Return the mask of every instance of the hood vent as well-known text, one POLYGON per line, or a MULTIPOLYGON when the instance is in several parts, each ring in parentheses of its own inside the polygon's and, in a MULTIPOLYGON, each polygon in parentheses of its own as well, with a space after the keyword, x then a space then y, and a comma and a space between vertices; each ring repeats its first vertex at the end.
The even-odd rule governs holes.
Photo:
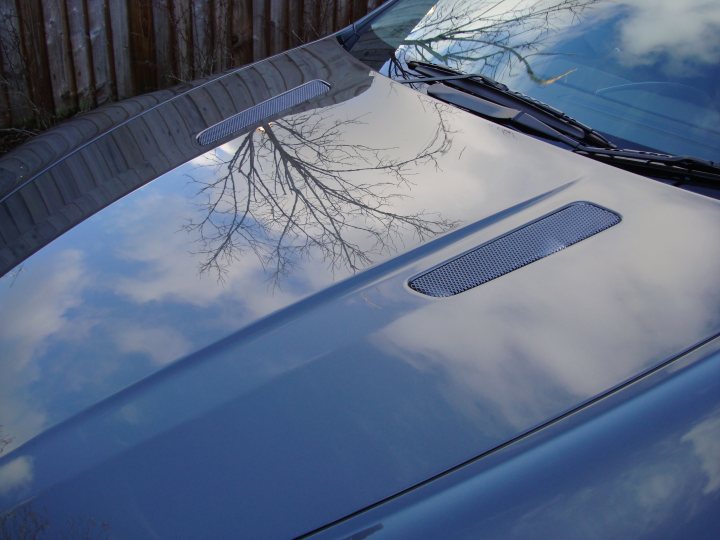
POLYGON ((619 223, 621 219, 619 215, 611 211, 587 202, 576 202, 469 251, 411 279, 408 286, 423 294, 435 297, 448 297, 465 291, 497 278, 566 248, 619 223))
POLYGON ((328 92, 331 87, 330 83, 320 80, 312 80, 242 111, 219 122, 200 132, 197 136, 197 142, 204 146, 212 144, 241 131, 254 124, 260 123, 293 107, 311 100, 328 92))

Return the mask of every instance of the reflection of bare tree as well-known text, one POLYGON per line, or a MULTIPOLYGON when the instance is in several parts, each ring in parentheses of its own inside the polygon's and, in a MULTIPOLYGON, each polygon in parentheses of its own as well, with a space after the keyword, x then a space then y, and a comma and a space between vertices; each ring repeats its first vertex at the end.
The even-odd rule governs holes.
POLYGON ((546 56, 556 54, 546 50, 547 39, 552 36, 557 25, 579 17, 591 5, 598 0, 538 0, 530 2, 502 1, 479 2, 468 0, 450 0, 443 2, 438 2, 417 27, 400 41, 396 56, 390 66, 391 76, 404 75, 403 67, 409 59, 443 64, 455 69, 496 77, 500 69, 511 69, 518 64, 534 82, 544 85, 550 84, 570 73, 556 74, 550 77, 538 76, 531 64, 531 59, 536 56, 546 56))
POLYGON ((78 540, 98 540, 110 538, 110 528, 107 523, 98 521, 92 518, 69 518, 62 523, 51 523, 46 511, 37 508, 35 504, 31 503, 23 505, 18 508, 0 516, 0 540, 39 540, 47 538, 56 538, 78 540))
POLYGON ((241 138, 231 158, 211 163, 223 172, 207 181, 194 180, 201 184, 203 220, 188 222, 185 230, 198 232, 204 258, 201 271, 215 270, 221 279, 231 261, 250 249, 272 273, 275 279, 287 273, 291 265, 315 250, 334 268, 343 267, 354 272, 373 261, 373 256, 402 241, 403 232, 409 231, 420 238, 430 237, 451 228, 453 224, 437 215, 424 212, 405 214, 396 209, 397 203, 411 187, 409 176, 411 167, 422 164, 437 165, 437 158, 448 151, 451 144, 451 133, 443 118, 444 105, 436 104, 438 124, 434 134, 412 157, 400 159, 394 157, 398 150, 344 142, 346 131, 363 123, 361 118, 338 120, 331 114, 332 108, 298 114, 265 124, 241 138), (373 173, 372 181, 367 181, 367 173, 373 173))
POLYGON ((0 540, 37 540, 42 538, 46 538, 46 531, 49 525, 47 518, 32 509, 29 504, 0 517, 0 540))
POLYGON ((3 435, 2 430, 2 425, 0 425, 0 453, 1 455, 4 451, 5 447, 9 445, 12 441, 12 437, 10 437, 3 435))

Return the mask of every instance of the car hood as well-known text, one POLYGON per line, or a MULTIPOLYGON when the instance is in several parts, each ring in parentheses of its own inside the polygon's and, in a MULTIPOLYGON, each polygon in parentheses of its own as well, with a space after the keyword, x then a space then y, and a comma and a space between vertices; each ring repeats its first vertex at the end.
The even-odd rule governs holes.
MULTIPOLYGON (((300 535, 377 502, 487 452, 598 397, 720 332, 720 207, 717 202, 600 164, 454 109, 368 70, 328 39, 229 74, 147 109, 57 161, 40 158, 16 180, 2 204, 4 277, 0 278, 0 424, 8 443, 0 463, 0 509, 24 508, 11 519, 40 517, 60 531, 77 521, 105 525, 117 536, 218 537, 242 529, 251 537, 300 535), (408 280, 422 271, 577 201, 588 201, 621 215, 621 223, 551 256, 450 298, 431 298, 409 289, 408 280), (193 135, 221 119, 309 80, 327 80, 331 91, 209 149, 198 146, 193 135)), ((49 154, 63 130, 55 131, 43 140, 49 154)), ((21 161, 16 153, 5 160, 6 172, 21 161)))

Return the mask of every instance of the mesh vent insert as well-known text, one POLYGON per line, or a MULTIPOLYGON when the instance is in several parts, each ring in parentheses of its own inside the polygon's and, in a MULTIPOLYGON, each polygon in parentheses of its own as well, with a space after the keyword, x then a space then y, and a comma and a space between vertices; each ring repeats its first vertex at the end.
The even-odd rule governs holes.
POLYGON ((198 143, 202 145, 208 145, 216 142, 228 136, 243 130, 250 126, 261 122, 300 104, 311 100, 328 92, 331 84, 321 80, 312 80, 242 111, 219 122, 200 132, 197 136, 198 143))
POLYGON ((572 204, 469 251, 411 279, 408 286, 423 294, 435 297, 448 297, 468 290, 562 250, 619 223, 621 219, 619 215, 611 211, 587 202, 578 202, 572 204))

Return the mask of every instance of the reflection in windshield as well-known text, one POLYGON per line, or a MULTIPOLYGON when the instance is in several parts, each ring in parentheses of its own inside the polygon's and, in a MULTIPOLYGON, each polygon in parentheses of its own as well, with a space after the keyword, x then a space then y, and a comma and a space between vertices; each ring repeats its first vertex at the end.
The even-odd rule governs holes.
POLYGON ((567 19, 580 16, 589 5, 594 4, 597 0, 565 0, 554 3, 543 2, 521 3, 495 2, 482 4, 465 0, 456 0, 437 3, 405 39, 399 45, 395 60, 399 60, 399 66, 411 60, 443 64, 466 73, 482 73, 493 78, 500 78, 506 73, 514 73, 518 67, 533 81, 542 85, 550 84, 573 71, 549 76, 539 75, 533 67, 534 56, 554 54, 543 50, 560 25, 567 24, 567 19))
POLYGON ((720 5, 702 0, 687 2, 628 0, 619 2, 602 0, 540 0, 481 2, 466 0, 404 0, 377 20, 353 48, 352 53, 390 77, 407 77, 409 61, 431 62, 465 72, 485 75, 506 84, 510 88, 552 105, 609 136, 621 147, 689 155, 717 161, 720 155, 719 107, 720 91, 716 85, 720 52, 717 36, 720 29, 720 5))

